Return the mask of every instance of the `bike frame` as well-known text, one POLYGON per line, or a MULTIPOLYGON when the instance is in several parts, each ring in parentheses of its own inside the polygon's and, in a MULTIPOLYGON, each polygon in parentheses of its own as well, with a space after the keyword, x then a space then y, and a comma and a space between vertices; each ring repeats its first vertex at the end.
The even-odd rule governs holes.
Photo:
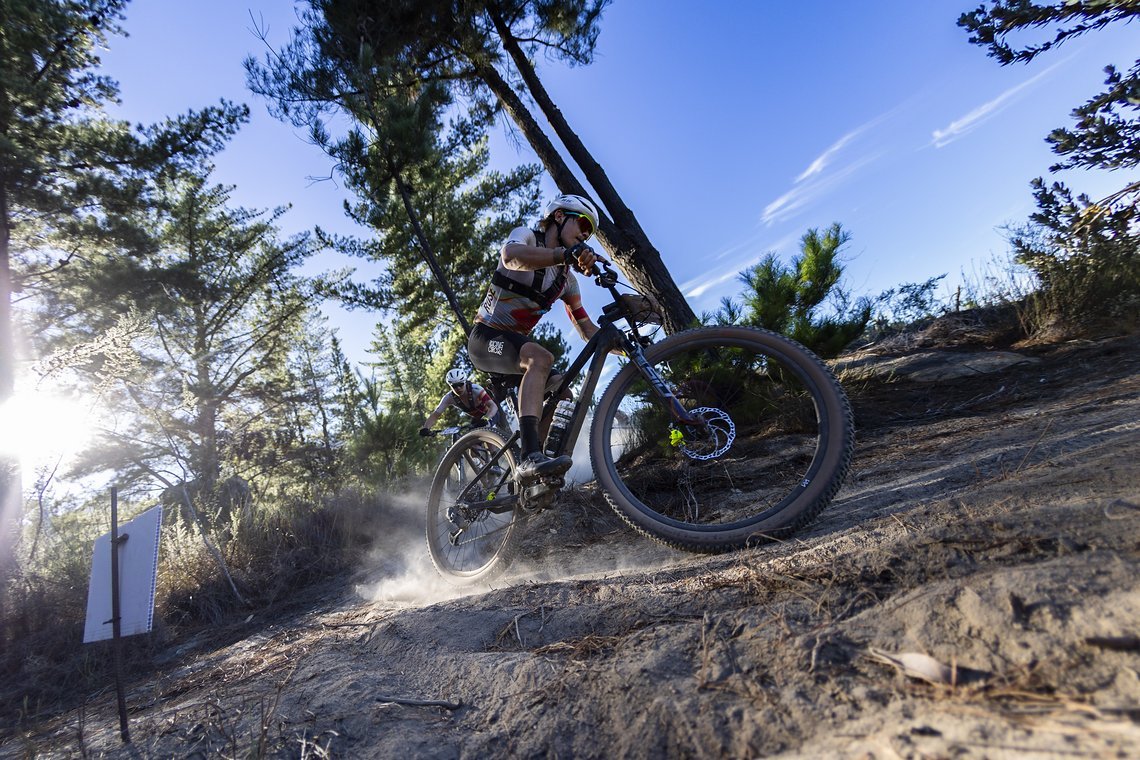
MULTIPOLYGON (((609 290, 614 299, 613 308, 607 307, 599 321, 599 328, 577 355, 543 406, 543 418, 550 417, 560 400, 585 369, 586 371, 570 423, 558 449, 551 455, 556 456, 573 450, 584 422, 606 358, 612 349, 619 348, 648 382, 654 393, 667 407, 676 422, 687 425, 703 425, 702 421, 689 415, 668 386, 645 357, 641 343, 629 337, 637 334, 638 324, 629 314, 623 313, 619 294, 616 288, 616 274, 608 269, 603 273, 595 271, 597 284, 609 290), (629 326, 629 334, 614 323, 623 318, 629 326)), ((459 499, 465 498, 469 490, 501 457, 522 435, 517 429, 506 442, 476 474, 472 482, 460 494, 459 499)), ((503 511, 518 500, 517 494, 482 503, 482 507, 495 511, 503 511)), ((517 417, 517 395, 511 399, 516 405, 515 413, 517 417)))

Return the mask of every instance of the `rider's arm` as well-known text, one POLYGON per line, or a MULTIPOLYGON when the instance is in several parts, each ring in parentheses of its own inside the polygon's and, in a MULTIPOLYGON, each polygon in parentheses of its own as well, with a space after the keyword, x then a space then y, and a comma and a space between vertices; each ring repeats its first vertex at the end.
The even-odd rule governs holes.
POLYGON ((421 426, 421 429, 430 429, 437 421, 450 404, 452 394, 449 391, 441 400, 434 411, 428 417, 421 426))
MULTIPOLYGON (((566 263, 565 258, 565 247, 560 246, 550 249, 539 245, 533 231, 522 226, 512 231, 501 250, 501 261, 507 269, 522 271, 532 271, 566 263)), ((583 246, 578 253, 579 267, 592 267, 594 260, 592 249, 583 246)))
POLYGON ((567 280, 567 284, 560 298, 564 303, 568 316, 575 329, 583 340, 587 341, 598 331, 598 327, 591 319, 582 304, 580 290, 576 278, 570 275, 567 280))
POLYGON ((471 409, 470 414, 473 420, 477 422, 484 419, 488 424, 494 418, 498 411, 498 407, 490 394, 483 387, 473 384, 472 389, 471 409))
MULTIPOLYGON (((567 314, 579 335, 587 342, 599 329, 582 306, 580 291, 576 279, 571 275, 568 279, 567 286, 562 295, 567 314)), ((619 356, 624 356, 624 352, 614 347, 609 353, 619 356)))
POLYGON ((564 263, 564 252, 562 248, 549 249, 538 245, 534 232, 524 227, 518 227, 511 232, 503 246, 500 253, 502 262, 507 269, 522 271, 531 271, 564 263))

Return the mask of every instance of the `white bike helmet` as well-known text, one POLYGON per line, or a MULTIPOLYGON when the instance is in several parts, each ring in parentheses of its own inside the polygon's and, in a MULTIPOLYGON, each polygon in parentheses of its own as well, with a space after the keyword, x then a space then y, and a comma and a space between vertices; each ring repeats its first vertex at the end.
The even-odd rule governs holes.
POLYGON ((597 209, 592 202, 582 196, 571 194, 560 194, 547 203, 544 212, 544 218, 549 218, 554 211, 561 209, 581 214, 587 217, 592 224, 593 230, 597 231, 599 227, 599 217, 597 209))
POLYGON ((464 370, 457 368, 453 368, 446 373, 446 383, 450 386, 458 385, 465 382, 467 378, 464 370))

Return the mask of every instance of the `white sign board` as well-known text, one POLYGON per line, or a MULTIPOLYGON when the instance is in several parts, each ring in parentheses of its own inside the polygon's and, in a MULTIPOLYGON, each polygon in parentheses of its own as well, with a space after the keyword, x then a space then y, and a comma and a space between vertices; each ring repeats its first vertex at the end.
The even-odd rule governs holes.
MULTIPOLYGON (((152 628, 162 506, 157 506, 117 528, 120 539, 118 562, 120 597, 120 634, 126 636, 149 632, 152 628)), ((113 637, 111 588, 111 536, 109 532, 95 540, 84 636, 84 644, 113 637)))

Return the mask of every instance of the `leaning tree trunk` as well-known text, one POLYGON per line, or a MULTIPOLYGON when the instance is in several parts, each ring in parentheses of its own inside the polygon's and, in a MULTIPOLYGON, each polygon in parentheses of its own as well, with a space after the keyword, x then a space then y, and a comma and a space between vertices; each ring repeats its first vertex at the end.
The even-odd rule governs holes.
MULTIPOLYGON (((8 638, 7 625, 8 618, 7 591, 15 567, 14 550, 19 522, 21 479, 18 459, 0 453, 0 650, 6 650, 8 638)), ((0 407, 11 398, 14 392, 15 356, 11 314, 10 217, 5 173, 0 169, 0 407)))
POLYGON ((13 396, 15 369, 15 344, 13 331, 11 298, 12 292, 12 281, 10 257, 10 237, 11 223, 5 174, 0 170, 0 405, 13 396))
POLYGON ((411 198, 411 190, 395 167, 390 167, 390 171, 402 200, 407 214, 410 219, 424 258, 444 293, 465 335, 470 335, 471 327, 464 313, 457 297, 440 265, 432 247, 424 231, 418 214, 411 198))
MULTIPOLYGON (((655 250, 642 233, 642 243, 628 235, 625 229, 616 225, 602 213, 599 223, 598 236, 602 244, 612 255, 636 289, 652 293, 665 307, 666 331, 672 333, 691 326, 697 319, 655 250)), ((580 183, 528 109, 508 83, 491 64, 477 61, 475 67, 476 74, 492 91, 533 148, 560 190, 566 193, 590 195, 580 183)))

